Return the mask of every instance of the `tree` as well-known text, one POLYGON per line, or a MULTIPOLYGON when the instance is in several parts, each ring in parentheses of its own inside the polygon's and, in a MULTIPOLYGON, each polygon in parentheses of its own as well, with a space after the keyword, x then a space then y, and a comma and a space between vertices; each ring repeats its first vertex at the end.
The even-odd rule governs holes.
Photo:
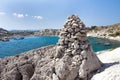
POLYGON ((93 29, 97 28, 97 26, 91 26, 91 29, 93 29))

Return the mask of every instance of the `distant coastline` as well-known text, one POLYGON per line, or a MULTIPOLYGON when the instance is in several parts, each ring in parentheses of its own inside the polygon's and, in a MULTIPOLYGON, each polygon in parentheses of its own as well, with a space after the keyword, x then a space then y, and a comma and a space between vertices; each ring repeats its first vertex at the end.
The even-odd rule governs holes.
MULTIPOLYGON (((20 30, 8 31, 2 28, 0 28, 0 41, 9 41, 9 39, 14 38, 19 38, 27 36, 58 36, 60 31, 60 29, 44 29, 36 31, 23 30, 23 31, 20 30)), ((92 26, 90 29, 88 26, 87 31, 87 36, 95 37, 99 38, 103 38, 113 40, 120 41, 120 23, 116 24, 115 24, 107 26, 102 26, 100 27, 96 26, 92 26)))
POLYGON ((36 32, 34 32, 34 36, 58 36, 60 32, 60 29, 44 29, 36 32))
POLYGON ((90 37, 88 36, 93 37, 106 39, 117 41, 119 41, 120 43, 120 36, 116 37, 106 36, 108 37, 104 36, 100 36, 94 33, 88 33, 87 36, 90 37))
POLYGON ((24 39, 24 37, 29 36, 33 36, 35 31, 31 31, 27 30, 28 31, 24 30, 25 31, 19 30, 9 31, 2 28, 0 28, 0 41, 4 41, 5 42, 10 40, 11 39, 24 39))
POLYGON ((103 26, 99 27, 95 26, 92 27, 90 31, 89 29, 87 36, 90 36, 99 38, 103 38, 117 41, 120 41, 120 23, 116 24, 115 24, 107 26, 103 26))

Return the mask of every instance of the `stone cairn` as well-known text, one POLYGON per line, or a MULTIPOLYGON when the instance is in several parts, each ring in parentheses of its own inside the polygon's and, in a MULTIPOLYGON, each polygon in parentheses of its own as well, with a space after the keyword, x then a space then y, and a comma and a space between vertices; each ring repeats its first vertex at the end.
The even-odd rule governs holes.
POLYGON ((55 57, 56 61, 55 69, 55 73, 53 77, 53 80, 82 80, 80 79, 84 80, 88 80, 87 77, 89 73, 99 68, 101 65, 102 64, 97 57, 93 52, 92 50, 89 42, 86 35, 86 30, 85 26, 81 20, 80 20, 78 16, 74 15, 72 15, 68 17, 68 19, 64 25, 64 27, 61 31, 59 35, 59 39, 60 38, 57 45, 56 49, 56 53, 55 57))

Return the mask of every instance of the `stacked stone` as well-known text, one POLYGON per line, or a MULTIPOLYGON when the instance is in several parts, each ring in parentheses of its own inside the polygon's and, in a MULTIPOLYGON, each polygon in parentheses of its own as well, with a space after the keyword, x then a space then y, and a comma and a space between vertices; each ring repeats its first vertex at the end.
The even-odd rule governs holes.
POLYGON ((54 77, 56 77, 59 79, 53 79, 56 80, 86 80, 87 77, 89 73, 97 69, 101 66, 101 63, 97 57, 93 52, 90 46, 90 44, 87 38, 86 33, 85 25, 83 23, 79 18, 79 17, 75 15, 70 15, 72 16, 69 16, 67 21, 64 26, 64 28, 60 31, 59 38, 60 38, 57 45, 56 49, 56 53, 55 58, 56 59, 55 64, 55 70, 54 77))
POLYGON ((85 26, 81 20, 80 20, 78 16, 72 15, 73 16, 69 16, 67 21, 64 26, 64 29, 62 29, 59 36, 60 38, 58 42, 58 48, 56 57, 58 57, 58 58, 63 56, 65 54, 66 56, 66 54, 69 55, 73 56, 78 54, 80 55, 82 51, 83 54, 84 50, 85 50, 89 47, 89 43, 87 39, 86 34, 85 26), (65 53, 63 54, 61 53, 65 53))

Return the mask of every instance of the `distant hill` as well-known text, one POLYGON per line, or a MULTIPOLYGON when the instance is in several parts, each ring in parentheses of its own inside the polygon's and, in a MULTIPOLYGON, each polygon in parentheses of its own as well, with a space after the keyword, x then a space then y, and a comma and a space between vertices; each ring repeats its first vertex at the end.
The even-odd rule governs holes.
POLYGON ((14 33, 21 32, 36 32, 40 30, 10 30, 10 32, 14 33))
POLYGON ((39 31, 38 31, 33 34, 36 36, 58 36, 60 31, 60 29, 44 29, 39 31))
POLYGON ((33 32, 36 32, 36 30, 16 30, 8 31, 2 28, 0 28, 0 41, 9 41, 9 39, 19 37, 31 36, 35 33, 33 32))
POLYGON ((91 32, 95 34, 96 34, 96 36, 110 37, 118 37, 119 36, 120 38, 120 23, 118 23, 116 24, 104 26, 92 26, 88 33, 92 33, 91 32))
POLYGON ((0 28, 0 35, 4 35, 9 33, 10 32, 2 28, 0 28))

